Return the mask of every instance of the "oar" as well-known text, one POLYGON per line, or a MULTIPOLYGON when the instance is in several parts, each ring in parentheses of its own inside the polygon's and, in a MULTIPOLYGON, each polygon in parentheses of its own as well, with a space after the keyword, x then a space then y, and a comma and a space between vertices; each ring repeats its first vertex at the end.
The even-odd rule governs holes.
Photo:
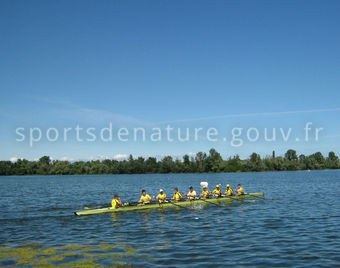
MULTIPOLYGON (((245 195, 253 197, 262 199, 267 200, 267 199, 261 196, 257 196, 249 194, 243 194, 245 195)), ((223 196, 234 200, 238 200, 239 201, 243 199, 232 198, 234 197, 229 196, 225 196, 227 195, 223 196)))
POLYGON ((83 208, 84 210, 91 209, 97 209, 111 207, 111 204, 101 204, 103 205, 91 206, 84 206, 83 208))
POLYGON ((173 205, 181 208, 190 209, 189 207, 181 206, 176 203, 178 202, 171 202, 171 199, 168 199, 170 200, 166 200, 170 202, 167 202, 173 205))
POLYGON ((231 197, 232 196, 222 195, 222 197, 224 197, 228 198, 232 200, 238 200, 239 202, 239 199, 231 197))
POLYGON ((198 199, 201 200, 207 203, 212 204, 216 206, 221 206, 212 202, 210 202, 204 199, 198 199))
POLYGON ((137 202, 128 202, 124 203, 124 206, 135 206, 139 203, 137 202))
POLYGON ((249 194, 244 194, 252 197, 259 198, 265 200, 267 199, 262 196, 257 196, 249 194))
POLYGON ((204 199, 193 199, 195 200, 190 200, 194 202, 196 200, 201 200, 205 202, 216 206, 221 206, 212 202, 210 202, 204 199))
POLYGON ((181 206, 177 204, 174 202, 168 202, 175 206, 182 208, 189 209, 188 207, 181 206))
MULTIPOLYGON (((111 204, 107 204, 107 205, 90 206, 84 206, 83 208, 84 210, 93 209, 97 209, 111 207, 111 204)), ((124 206, 134 206, 138 204, 138 202, 128 202, 124 203, 124 206)))
POLYGON ((98 207, 86 207, 82 208, 85 210, 92 209, 96 209, 107 208, 111 206, 104 206, 106 207, 98 206, 100 207, 96 206, 98 207))

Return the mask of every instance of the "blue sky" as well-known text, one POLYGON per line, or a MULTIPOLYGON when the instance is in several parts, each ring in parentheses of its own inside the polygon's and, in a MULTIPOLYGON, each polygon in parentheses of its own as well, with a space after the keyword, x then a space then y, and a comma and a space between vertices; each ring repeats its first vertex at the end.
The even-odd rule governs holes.
POLYGON ((0 159, 5 160, 13 157, 31 159, 49 155, 55 159, 71 159, 112 158, 127 154, 160 156, 169 154, 176 156, 216 148, 225 157, 237 154, 247 158, 254 151, 266 156, 274 150, 282 155, 289 147, 306 154, 320 151, 326 155, 330 150, 340 154, 339 100, 340 96, 340 29, 340 1, 13 1, 5 0, 0 2, 0 88, 1 92, 0 121, 0 159), (111 121, 114 129, 124 126, 129 128, 165 126, 169 123, 176 128, 214 127, 229 136, 233 127, 244 127, 244 132, 251 127, 257 128, 263 137, 263 128, 293 128, 293 138, 288 141, 265 142, 261 138, 255 142, 245 141, 243 146, 234 147, 220 139, 215 143, 203 139, 197 142, 103 142, 79 143, 74 140, 49 142, 45 139, 31 147, 27 141, 17 142, 16 128, 23 127, 27 137, 29 128, 38 127, 44 130, 53 127, 61 131, 64 127, 107 127, 111 121), (313 128, 323 127, 319 141, 297 142, 295 137, 302 139, 306 122, 313 122, 313 128))

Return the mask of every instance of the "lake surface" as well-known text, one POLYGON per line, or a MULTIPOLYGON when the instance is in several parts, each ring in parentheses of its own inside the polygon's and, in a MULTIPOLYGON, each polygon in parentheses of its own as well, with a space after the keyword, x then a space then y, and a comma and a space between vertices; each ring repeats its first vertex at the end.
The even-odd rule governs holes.
POLYGON ((20 265, 31 266, 48 264, 89 266, 96 265, 124 267, 124 263, 133 267, 222 267, 227 265, 265 267, 329 267, 340 266, 340 171, 302 171, 296 172, 205 174, 137 175, 0 177, 0 265, 20 265), (179 187, 180 191, 186 193, 190 184, 200 192, 200 181, 207 181, 211 191, 218 182, 224 186, 228 183, 235 189, 237 184, 241 183, 247 192, 265 192, 266 199, 256 199, 226 203, 219 207, 211 205, 195 207, 191 209, 180 208, 103 214, 83 217, 76 216, 72 213, 86 206, 98 206, 110 203, 113 193, 119 192, 124 202, 138 200, 141 189, 145 189, 154 196, 160 188, 164 189, 168 196, 172 196, 174 187, 179 187))

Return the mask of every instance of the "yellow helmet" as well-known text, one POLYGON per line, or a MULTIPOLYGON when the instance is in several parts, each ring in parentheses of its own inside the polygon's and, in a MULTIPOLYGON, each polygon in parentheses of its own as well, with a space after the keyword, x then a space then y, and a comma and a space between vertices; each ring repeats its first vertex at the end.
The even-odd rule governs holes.
POLYGON ((219 185, 216 185, 216 188, 219 188, 219 185))
POLYGON ((206 189, 208 187, 204 185, 203 188, 206 189))
POLYGON ((227 183, 226 187, 230 187, 229 183, 228 185, 227 183))

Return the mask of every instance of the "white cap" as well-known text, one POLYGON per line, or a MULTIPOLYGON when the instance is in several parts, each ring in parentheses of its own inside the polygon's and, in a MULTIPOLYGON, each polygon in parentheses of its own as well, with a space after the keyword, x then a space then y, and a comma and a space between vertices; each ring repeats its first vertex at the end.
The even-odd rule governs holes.
POLYGON ((200 182, 200 185, 201 187, 206 186, 207 187, 208 186, 208 182, 200 182))
POLYGON ((160 189, 160 192, 163 192, 163 189, 160 189))

